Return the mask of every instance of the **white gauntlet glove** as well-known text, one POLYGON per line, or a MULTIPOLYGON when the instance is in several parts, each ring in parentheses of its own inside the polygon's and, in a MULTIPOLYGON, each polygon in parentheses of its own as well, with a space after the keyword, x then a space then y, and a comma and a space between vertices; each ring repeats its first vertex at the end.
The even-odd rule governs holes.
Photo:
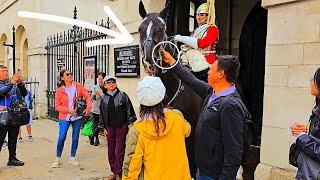
POLYGON ((174 38, 175 41, 178 41, 183 43, 193 48, 198 49, 197 38, 192 37, 188 36, 186 36, 176 35, 174 38))

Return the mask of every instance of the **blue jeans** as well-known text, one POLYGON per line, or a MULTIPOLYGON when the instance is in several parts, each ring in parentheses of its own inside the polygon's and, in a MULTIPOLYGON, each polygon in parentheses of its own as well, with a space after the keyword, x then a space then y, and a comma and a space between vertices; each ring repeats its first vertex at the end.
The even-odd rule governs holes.
POLYGON ((60 158, 61 157, 64 146, 64 142, 65 142, 68 130, 70 125, 72 125, 72 140, 71 153, 71 157, 75 157, 78 146, 78 145, 80 130, 82 123, 82 119, 78 119, 80 120, 73 121, 73 122, 61 120, 59 122, 59 136, 57 146, 56 156, 60 158))
POLYGON ((196 176, 196 180, 214 180, 214 178, 210 177, 205 174, 199 169, 198 168, 196 176))

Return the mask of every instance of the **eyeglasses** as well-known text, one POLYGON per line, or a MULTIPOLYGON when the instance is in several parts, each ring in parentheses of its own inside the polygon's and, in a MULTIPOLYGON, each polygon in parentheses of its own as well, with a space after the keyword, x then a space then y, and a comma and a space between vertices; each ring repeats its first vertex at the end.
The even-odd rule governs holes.
POLYGON ((110 84, 117 83, 115 81, 107 81, 106 84, 110 84))
POLYGON ((65 73, 65 76, 72 76, 72 73, 65 73))

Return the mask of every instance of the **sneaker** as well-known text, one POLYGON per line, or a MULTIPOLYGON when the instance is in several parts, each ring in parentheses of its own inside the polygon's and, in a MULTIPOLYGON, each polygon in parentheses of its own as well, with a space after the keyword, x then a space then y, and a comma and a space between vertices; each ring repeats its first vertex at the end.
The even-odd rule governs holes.
POLYGON ((3 147, 4 147, 8 146, 8 142, 5 140, 4 139, 3 147))
POLYGON ((91 135, 88 136, 90 145, 93 145, 94 143, 94 137, 91 135))
POLYGON ((69 159, 69 163, 75 166, 79 166, 79 162, 74 158, 76 157, 70 157, 69 159))
POLYGON ((33 142, 33 138, 31 134, 30 136, 27 136, 27 141, 29 142, 33 142))
POLYGON ((52 167, 55 168, 59 168, 61 164, 61 162, 60 158, 56 158, 56 160, 52 163, 52 167))
POLYGON ((99 140, 96 140, 93 145, 94 146, 99 146, 100 145, 99 140))
POLYGON ((22 143, 23 141, 22 137, 19 137, 18 139, 18 143, 22 143))
POLYGON ((19 160, 16 158, 13 159, 8 161, 7 166, 23 166, 25 163, 24 162, 19 160))

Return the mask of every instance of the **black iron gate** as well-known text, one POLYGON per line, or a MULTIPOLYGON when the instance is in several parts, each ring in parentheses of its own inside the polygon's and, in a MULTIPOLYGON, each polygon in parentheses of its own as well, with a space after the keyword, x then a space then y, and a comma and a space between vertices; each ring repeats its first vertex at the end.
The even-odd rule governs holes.
MULTIPOLYGON (((48 81, 47 97, 48 111, 48 118, 51 119, 56 120, 58 116, 58 112, 55 111, 54 99, 55 97, 55 92, 57 88, 57 80, 58 74, 61 69, 66 69, 73 73, 74 80, 80 83, 84 84, 84 60, 89 57, 96 58, 95 65, 95 78, 98 72, 104 72, 108 73, 107 70, 109 66, 109 49, 108 45, 102 45, 88 48, 85 44, 90 41, 95 40, 102 39, 106 39, 108 36, 99 32, 75 26, 70 30, 55 34, 47 38, 47 44, 46 48, 47 52, 48 81)), ((110 28, 110 23, 109 19, 106 21, 101 21, 101 23, 96 22, 96 25, 102 26, 106 28, 110 28)), ((74 19, 78 18, 77 17, 77 11, 75 7, 74 14, 74 19)))

